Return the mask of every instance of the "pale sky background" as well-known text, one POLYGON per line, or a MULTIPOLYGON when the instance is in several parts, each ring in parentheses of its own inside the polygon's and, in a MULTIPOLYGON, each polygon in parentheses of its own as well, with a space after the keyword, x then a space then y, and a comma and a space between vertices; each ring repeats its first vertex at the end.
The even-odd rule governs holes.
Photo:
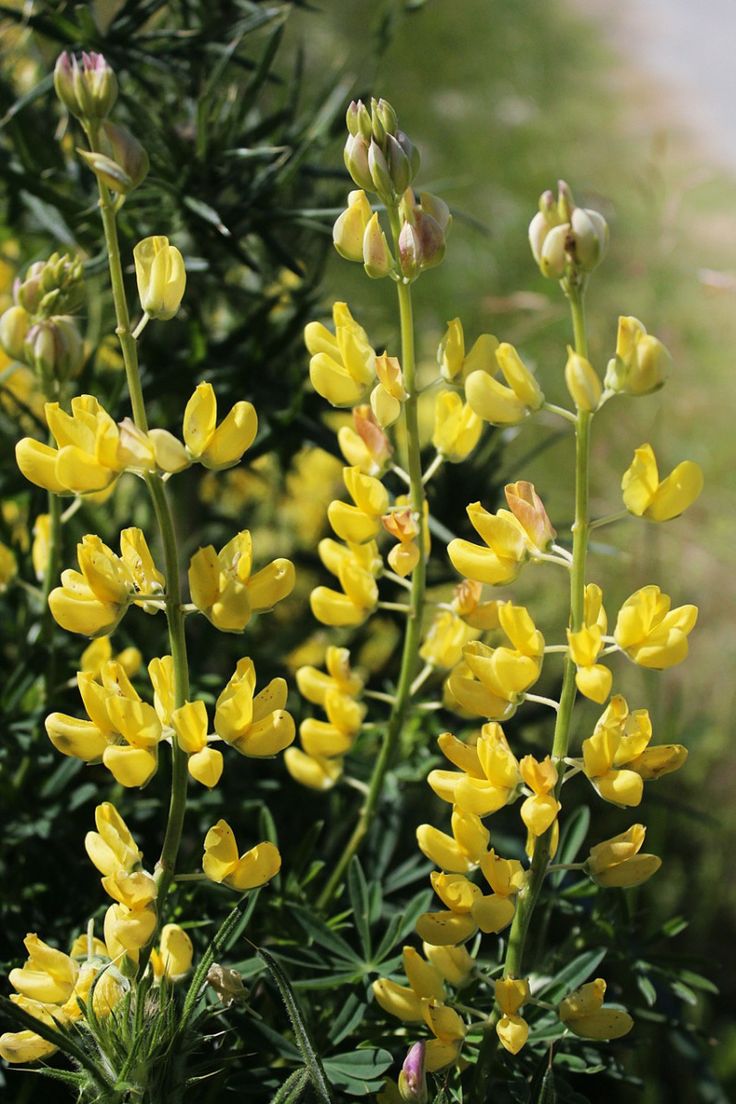
POLYGON ((582 9, 597 10, 601 23, 621 53, 662 81, 664 92, 671 92, 668 114, 678 116, 701 133, 703 144, 725 165, 736 168, 736 0, 590 0, 578 0, 582 9))

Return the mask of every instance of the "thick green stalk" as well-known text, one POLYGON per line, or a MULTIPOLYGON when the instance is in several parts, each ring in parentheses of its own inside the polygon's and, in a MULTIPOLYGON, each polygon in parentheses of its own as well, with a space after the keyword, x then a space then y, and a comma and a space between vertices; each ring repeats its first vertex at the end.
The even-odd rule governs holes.
MULTIPOLYGON (((417 668, 422 626, 426 579, 425 530, 425 495, 421 462, 418 418, 413 309, 410 283, 401 278, 397 284, 401 336, 403 383, 408 396, 401 409, 406 441, 407 467, 410 483, 409 500, 419 528, 417 539, 420 555, 413 572, 400 670, 395 697, 384 738, 369 784, 368 791, 357 823, 318 900, 318 907, 326 908, 332 899, 350 861, 358 850, 374 819, 380 798, 386 773, 394 758, 411 699, 411 687, 417 668)), ((388 207, 395 250, 398 256, 398 240, 400 222, 397 209, 388 207)))
MULTIPOLYGON (((155 472, 145 477, 157 519, 163 549, 166 584, 166 598, 165 605, 170 645, 174 666, 174 692, 175 706, 180 707, 186 702, 189 692, 189 678, 176 533, 171 507, 163 479, 155 472)), ((136 341, 131 332, 129 311, 125 291, 115 212, 109 189, 98 179, 101 213, 109 264, 112 292, 117 324, 116 330, 123 356, 134 421, 139 430, 147 431, 148 424, 141 384, 136 341)), ((182 832, 186 803, 187 781, 187 758, 174 739, 172 746, 172 785, 168 818, 162 850, 156 871, 159 901, 163 900, 173 878, 182 832)), ((98 130, 90 126, 88 133, 91 149, 97 149, 98 130)))
MULTIPOLYGON (((573 541, 573 558, 570 577, 570 626, 575 632, 583 627, 586 562, 589 531, 589 473, 591 412, 578 411, 576 422, 575 517, 572 529, 573 541)), ((552 829, 536 839, 528 880, 518 897, 516 912, 510 930, 503 973, 504 977, 523 978, 523 955, 531 921, 549 865, 552 836, 552 829)), ((573 711, 576 695, 576 666, 567 654, 564 663, 562 688, 553 737, 552 758, 558 767, 559 775, 555 793, 559 800, 562 783, 562 763, 568 752, 573 711)), ((492 1068, 497 1046, 495 1031, 498 1014, 495 1009, 491 1015, 482 1041, 474 1079, 472 1104, 484 1104, 489 1097, 492 1068)), ((570 303, 576 352, 587 358, 588 351, 582 286, 571 283, 565 290, 570 303)))
POLYGON ((46 696, 46 701, 50 702, 56 683, 56 628, 48 602, 51 591, 58 582, 60 572, 62 544, 62 505, 60 497, 52 492, 48 492, 49 540, 47 562, 44 571, 42 595, 43 609, 43 638, 47 648, 46 670, 44 675, 46 696))

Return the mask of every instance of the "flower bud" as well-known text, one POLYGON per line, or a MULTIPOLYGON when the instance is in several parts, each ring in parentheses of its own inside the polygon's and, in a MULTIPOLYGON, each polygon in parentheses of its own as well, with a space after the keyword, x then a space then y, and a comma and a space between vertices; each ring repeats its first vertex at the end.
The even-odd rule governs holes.
POLYGON ((81 306, 85 297, 81 260, 66 254, 53 253, 46 261, 39 261, 30 266, 24 280, 16 280, 14 287, 14 296, 16 304, 26 309, 31 315, 47 317, 53 314, 71 313, 81 306))
POLYGON ((83 52, 81 65, 74 56, 64 51, 57 60, 54 72, 54 84, 58 97, 72 114, 83 120, 102 120, 108 115, 114 104, 117 97, 117 80, 114 72, 101 54, 83 52))
POLYGON ((365 271, 370 278, 381 278, 386 276, 393 270, 393 258, 384 233, 379 223, 378 214, 374 213, 366 226, 362 246, 362 251, 365 271))
POLYGON ((427 1104, 429 1099, 425 1071, 425 1043, 419 1041, 410 1048, 405 1058, 398 1080, 399 1092, 402 1100, 414 1104, 427 1104))
POLYGON ((102 126, 101 135, 102 150, 95 152, 80 150, 79 154, 88 166, 105 185, 116 193, 125 195, 139 185, 145 178, 149 169, 149 159, 145 149, 129 130, 106 121, 102 126))
POLYGON ((394 135, 389 134, 386 139, 386 152, 389 171, 395 193, 401 196, 411 182, 412 178, 411 166, 409 159, 394 135))
POLYGON ((31 319, 27 311, 21 306, 13 306, 4 312, 0 318, 0 346, 11 359, 23 361, 25 354, 25 342, 31 323, 31 319))
POLYGON ((539 264, 543 275, 549 278, 560 279, 564 274, 567 262, 567 247, 570 228, 569 223, 563 223, 548 231, 542 245, 539 264))
POLYGON ((152 236, 142 240, 134 247, 134 258, 139 295, 142 308, 150 317, 165 320, 172 319, 179 309, 186 285, 186 272, 182 256, 178 249, 170 244, 166 236, 152 236))
POLYGON ((585 272, 589 272, 593 270, 604 256, 607 248, 609 235, 607 223, 601 214, 591 209, 576 208, 572 213, 571 222, 571 229, 575 244, 575 258, 581 269, 585 272))
POLYGON ((640 395, 647 394, 659 389, 664 383, 671 360, 668 350, 658 339, 648 334, 641 322, 633 317, 619 317, 616 356, 609 361, 604 383, 609 391, 640 395))
POLYGON ((544 276, 560 280, 565 274, 568 265, 584 273, 592 271, 604 256, 608 242, 608 229, 605 219, 598 212, 576 206, 570 188, 563 180, 558 185, 558 197, 556 202, 552 191, 545 191, 540 198, 538 212, 531 221, 529 228, 529 239, 532 253, 544 276))
POLYGON ((387 100, 380 98, 378 101, 372 100, 372 116, 374 127, 377 123, 381 125, 386 135, 394 136, 398 129, 398 118, 395 111, 392 106, 387 100))
POLYGON ((349 193, 347 209, 341 213, 335 223, 333 230, 333 242, 338 253, 347 260, 358 262, 364 261, 363 246, 363 241, 366 229, 371 220, 372 210, 364 191, 358 190, 349 193))
POLYGON ((391 177, 387 160, 378 143, 373 139, 368 149, 368 166, 372 182, 373 189, 382 199, 391 200, 395 194, 395 188, 391 177))
POLYGON ((602 387, 599 377, 588 360, 575 352, 572 348, 568 347, 568 357, 565 368, 565 378, 568 390, 577 408, 582 411, 589 412, 594 411, 599 404, 602 392, 602 387))
POLYGON ((83 343, 73 320, 69 317, 59 316, 38 322, 30 328, 25 339, 23 357, 24 361, 44 377, 62 381, 76 376, 81 369, 84 359, 84 350, 83 343))
POLYGON ((372 131, 371 116, 364 104, 360 100, 351 102, 347 110, 346 117, 346 125, 350 135, 354 136, 360 135, 370 142, 372 131))
POLYGON ((368 161, 368 143, 362 134, 352 135, 348 136, 344 150, 344 160, 346 168, 357 186, 365 191, 374 191, 375 189, 368 161))

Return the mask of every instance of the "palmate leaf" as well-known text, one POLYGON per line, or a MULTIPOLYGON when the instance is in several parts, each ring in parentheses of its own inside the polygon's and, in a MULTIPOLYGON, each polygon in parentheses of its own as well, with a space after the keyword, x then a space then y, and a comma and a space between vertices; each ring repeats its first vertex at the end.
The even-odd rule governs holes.
POLYGON ((368 886, 359 860, 356 854, 351 861, 348 870, 348 890, 353 913, 353 918, 360 940, 365 960, 370 961, 372 953, 371 928, 371 905, 368 886))
POLYGON ((377 1092, 382 1086, 384 1073, 393 1062, 393 1057, 388 1051, 376 1048, 359 1048, 353 1052, 329 1057, 324 1060, 324 1068, 332 1084, 351 1095, 364 1096, 368 1092, 377 1092))

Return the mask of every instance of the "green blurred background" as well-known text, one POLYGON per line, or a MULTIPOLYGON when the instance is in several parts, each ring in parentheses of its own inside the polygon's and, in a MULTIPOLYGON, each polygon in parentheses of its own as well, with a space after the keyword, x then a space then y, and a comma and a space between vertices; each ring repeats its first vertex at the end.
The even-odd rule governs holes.
MULTIPOLYGON (((580 203, 600 208, 612 227, 610 255, 591 281, 589 303, 592 361, 601 372, 613 351, 618 315, 633 314, 669 346, 675 363, 664 391, 644 399, 611 401, 595 425, 592 511, 600 516, 619 509, 620 478, 638 444, 651 441, 665 470, 688 457, 705 469, 706 492, 685 517, 661 528, 627 521, 604 531, 591 559, 591 579, 605 582, 609 616, 635 587, 657 581, 676 603, 695 602, 701 611, 688 663, 662 675, 646 674, 618 660, 615 683, 635 704, 651 706, 656 742, 683 741, 691 749, 687 769, 646 793, 647 846, 664 857, 664 868, 639 899, 644 929, 683 915, 689 923, 671 940, 667 953, 718 984, 720 995, 683 983, 661 1015, 691 1025, 664 1033, 664 1023, 641 1024, 624 1059, 642 1087, 601 1088, 595 1100, 724 1104, 736 1096, 736 962, 732 951, 736 902, 730 859, 736 847, 736 754, 733 750, 734 658, 734 462, 732 350, 736 344, 736 182, 670 112, 665 91, 607 44, 606 12, 587 16, 561 0, 428 0, 424 3, 327 0, 316 10, 295 10, 287 21, 275 68, 288 80, 302 57, 305 115, 338 88, 338 98, 374 94, 388 97, 423 155, 422 185, 449 201, 455 216, 446 262, 418 285, 419 354, 429 364, 447 321, 459 314, 470 340, 483 331, 513 342, 535 364, 549 399, 563 401, 565 345, 571 339, 565 304, 556 287, 538 276, 525 236, 539 193, 564 177, 580 203)), ((347 298, 377 345, 397 346, 391 288, 330 255, 319 293, 306 281, 302 302, 277 333, 289 355, 248 387, 273 424, 285 478, 303 490, 290 460, 304 437, 326 444, 315 404, 283 394, 282 383, 298 390, 306 367, 299 349, 299 328, 316 303, 347 298)), ((560 529, 570 520, 570 445, 555 423, 541 421, 505 435, 499 469, 490 473, 487 506, 507 479, 531 478, 560 529)), ((288 180, 288 203, 298 208, 302 186, 306 207, 340 205, 348 188, 342 169, 339 121, 321 133, 319 151, 307 157, 307 176, 288 180)), ((543 629, 559 624, 561 596, 554 569, 537 568, 524 574, 513 594, 529 603, 543 629)), ((330 217, 296 221, 280 238, 317 275, 329 238, 330 217)), ((477 470, 456 469, 436 486, 450 528, 461 525, 464 500, 484 495, 477 470)), ((244 368, 225 351, 219 380, 235 391, 244 368)), ((286 512, 270 528, 275 546, 300 523, 286 512)), ((262 276, 264 287, 284 262, 277 250, 262 276)), ((281 626, 290 648, 300 641, 292 626, 281 626)), ((205 522, 216 535, 226 524, 222 517, 205 522)), ((615 812, 605 822, 618 832, 615 812)), ((32 899, 41 913, 43 893, 32 899)), ((204 818, 216 805, 204 801, 204 818)))

